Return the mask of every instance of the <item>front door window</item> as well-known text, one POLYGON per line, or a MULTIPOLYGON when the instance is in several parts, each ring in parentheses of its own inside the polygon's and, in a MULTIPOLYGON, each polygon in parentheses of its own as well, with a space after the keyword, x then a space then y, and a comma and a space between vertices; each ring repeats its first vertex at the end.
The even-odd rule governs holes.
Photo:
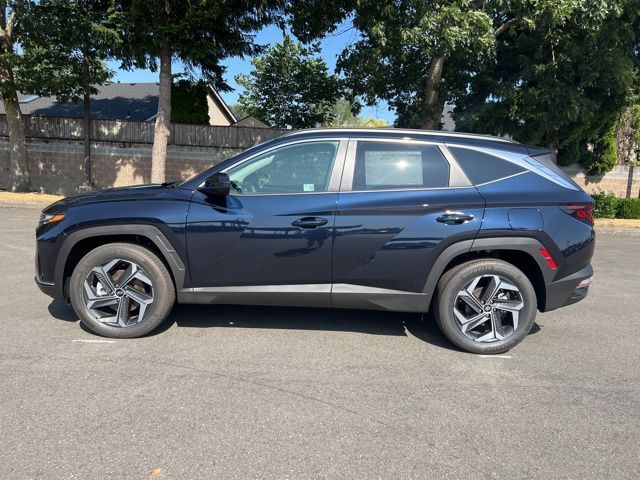
POLYGON ((340 141, 319 141, 291 145, 279 148, 257 156, 229 170, 228 174, 232 182, 232 193, 237 195, 250 194, 283 194, 324 192, 328 191, 329 181, 340 141))

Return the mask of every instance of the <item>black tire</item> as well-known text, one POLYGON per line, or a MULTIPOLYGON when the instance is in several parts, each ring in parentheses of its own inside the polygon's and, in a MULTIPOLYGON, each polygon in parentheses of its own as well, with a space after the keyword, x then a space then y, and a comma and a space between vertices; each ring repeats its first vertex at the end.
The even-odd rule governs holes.
POLYGON ((497 259, 481 259, 467 262, 455 267, 444 274, 437 285, 433 308, 436 321, 443 334, 455 345, 468 352, 482 354, 498 354, 506 352, 522 341, 530 332, 534 324, 537 311, 537 300, 535 290, 526 275, 520 270, 511 264, 497 259), (459 322, 454 313, 454 306, 459 292, 476 278, 484 275, 496 275, 508 281, 518 289, 523 305, 519 313, 518 325, 511 334, 502 339, 489 342, 480 342, 470 338, 463 333, 459 322))
POLYGON ((128 243, 111 243, 96 248, 84 256, 77 264, 72 274, 69 285, 69 292, 72 305, 82 324, 95 333, 109 338, 134 338, 142 336, 150 332, 163 322, 170 312, 175 301, 175 288, 171 277, 165 265, 154 253, 143 247, 128 243), (121 259, 125 261, 132 262, 141 268, 146 276, 152 283, 153 299, 142 316, 142 320, 130 326, 123 327, 110 325, 97 320, 88 307, 85 300, 85 281, 93 268, 107 263, 115 259, 121 259))

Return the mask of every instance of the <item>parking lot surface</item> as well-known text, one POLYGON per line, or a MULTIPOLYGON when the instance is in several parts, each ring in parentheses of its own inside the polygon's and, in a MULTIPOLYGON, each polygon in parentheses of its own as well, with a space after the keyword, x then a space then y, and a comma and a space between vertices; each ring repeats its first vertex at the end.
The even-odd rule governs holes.
POLYGON ((545 478, 640 478, 640 235, 636 233, 600 233, 597 240, 594 283, 586 300, 573 306, 538 316, 536 327, 520 346, 501 356, 476 356, 455 350, 431 323, 414 314, 225 306, 177 306, 159 332, 138 340, 108 340, 82 330, 70 306, 42 295, 33 282, 34 229, 40 210, 6 205, 0 208, 0 479, 117 478, 275 478, 279 479, 334 478, 545 478))

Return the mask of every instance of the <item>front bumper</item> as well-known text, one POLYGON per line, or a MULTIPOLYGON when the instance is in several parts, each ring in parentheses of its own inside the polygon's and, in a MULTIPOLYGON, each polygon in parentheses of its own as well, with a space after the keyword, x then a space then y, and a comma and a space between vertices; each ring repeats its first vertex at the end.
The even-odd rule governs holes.
POLYGON ((590 283, 589 281, 593 275, 593 270, 590 264, 588 266, 577 272, 569 276, 557 281, 546 285, 546 298, 544 311, 548 311, 552 310, 575 303, 585 298, 588 292, 590 283))
POLYGON ((47 295, 53 298, 62 299, 62 295, 61 294, 54 283, 44 282, 36 273, 35 280, 37 285, 40 290, 47 295))

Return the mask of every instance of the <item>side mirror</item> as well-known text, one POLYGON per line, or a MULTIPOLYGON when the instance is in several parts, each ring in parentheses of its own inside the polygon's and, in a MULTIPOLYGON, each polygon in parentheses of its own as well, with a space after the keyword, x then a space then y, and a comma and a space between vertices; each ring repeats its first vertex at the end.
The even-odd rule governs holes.
POLYGON ((207 195, 214 196, 225 196, 229 195, 230 190, 231 186, 231 181, 227 173, 216 173, 211 176, 205 180, 204 185, 198 189, 200 191, 207 195))

